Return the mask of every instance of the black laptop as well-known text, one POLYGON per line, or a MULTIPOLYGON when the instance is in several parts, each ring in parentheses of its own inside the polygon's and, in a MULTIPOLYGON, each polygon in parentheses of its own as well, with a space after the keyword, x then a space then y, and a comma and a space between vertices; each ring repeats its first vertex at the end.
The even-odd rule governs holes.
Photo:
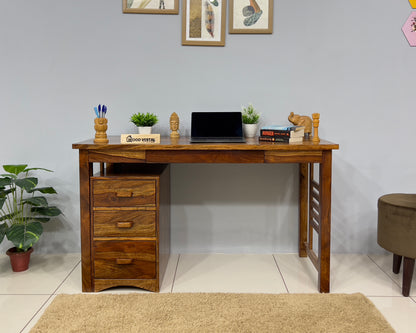
POLYGON ((242 116, 241 112, 192 112, 191 127, 191 143, 217 142, 221 143, 240 142, 245 142, 242 126, 242 116))

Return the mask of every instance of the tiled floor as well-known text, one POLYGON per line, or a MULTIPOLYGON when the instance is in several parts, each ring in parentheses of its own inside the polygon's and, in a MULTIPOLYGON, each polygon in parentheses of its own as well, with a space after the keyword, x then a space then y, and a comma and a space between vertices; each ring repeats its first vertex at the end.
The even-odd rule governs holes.
MULTIPOLYGON (((171 256, 167 273, 162 283, 161 292, 231 292, 254 293, 317 293, 317 273, 308 259, 300 258, 295 254, 255 255, 215 254, 184 254, 171 256)), ((58 293, 81 293, 80 254, 54 255, 39 255, 33 253, 29 270, 25 272, 12 273, 7 256, 0 256, 0 320, 2 333, 29 332, 46 308, 58 293)), ((332 254, 331 259, 331 293, 351 293, 360 292, 367 296, 383 314, 397 332, 416 332, 416 278, 413 279, 411 294, 409 298, 401 296, 401 274, 396 276, 391 271, 392 256, 387 255, 332 254)), ((146 292, 139 289, 129 288, 116 288, 105 292, 117 293, 146 292)))

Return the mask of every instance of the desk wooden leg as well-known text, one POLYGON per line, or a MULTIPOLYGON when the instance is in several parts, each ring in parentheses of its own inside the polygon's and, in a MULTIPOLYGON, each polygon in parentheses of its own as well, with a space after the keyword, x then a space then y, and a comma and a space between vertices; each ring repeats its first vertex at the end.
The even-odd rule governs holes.
POLYGON ((320 165, 319 181, 320 193, 320 219, 319 230, 320 228, 319 237, 319 252, 318 256, 319 260, 318 274, 318 287, 321 293, 328 293, 330 290, 330 246, 331 224, 331 205, 332 159, 332 151, 324 151, 322 163, 320 165))
POLYGON ((93 291, 91 269, 92 265, 91 260, 90 243, 91 239, 90 220, 90 209, 89 205, 90 189, 90 176, 92 176, 93 171, 92 164, 88 160, 88 151, 84 150, 79 150, 79 162, 80 184, 80 200, 81 226, 81 249, 82 271, 82 292, 89 292, 93 291))
POLYGON ((299 257, 307 257, 306 245, 308 238, 307 231, 308 233, 308 199, 309 195, 308 188, 309 179, 308 164, 306 163, 299 163, 299 257))

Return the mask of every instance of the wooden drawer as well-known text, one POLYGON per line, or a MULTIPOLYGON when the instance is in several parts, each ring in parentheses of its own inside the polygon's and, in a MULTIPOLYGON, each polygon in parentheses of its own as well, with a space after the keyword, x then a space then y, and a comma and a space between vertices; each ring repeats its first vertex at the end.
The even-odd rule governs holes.
POLYGON ((94 241, 94 264, 95 278, 100 279, 152 279, 156 278, 156 241, 94 241))
POLYGON ((92 183, 93 207, 123 207, 150 206, 156 206, 156 180, 112 179, 94 179, 92 183))
POLYGON ((94 221, 94 237, 156 237, 156 211, 146 210, 108 210, 106 211, 94 211, 93 219, 94 221))

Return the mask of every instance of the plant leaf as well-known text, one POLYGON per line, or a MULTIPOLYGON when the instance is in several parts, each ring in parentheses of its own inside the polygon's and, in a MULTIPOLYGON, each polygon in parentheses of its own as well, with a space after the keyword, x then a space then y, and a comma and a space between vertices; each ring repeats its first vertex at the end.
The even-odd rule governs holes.
POLYGON ((26 225, 11 225, 6 232, 7 239, 13 243, 16 248, 26 251, 35 244, 38 240, 43 231, 43 228, 40 222, 32 222, 26 225))
POLYGON ((8 225, 5 223, 4 223, 0 225, 0 244, 4 238, 5 235, 8 228, 8 225))
POLYGON ((51 220, 49 219, 51 218, 43 217, 34 217, 30 218, 30 221, 34 221, 35 223, 35 221, 43 223, 45 223, 51 220))
POLYGON ((2 209, 5 201, 6 201, 6 197, 0 197, 0 209, 2 209))
POLYGON ((11 185, 11 178, 5 177, 7 178, 0 178, 0 187, 8 186, 11 185))
POLYGON ((12 174, 17 175, 24 171, 26 169, 27 165, 28 164, 21 164, 17 165, 3 165, 3 169, 7 172, 12 174))
POLYGON ((55 189, 52 187, 40 187, 38 188, 34 188, 30 190, 26 191, 29 193, 34 193, 32 192, 38 191, 44 194, 55 194, 57 193, 55 189))
POLYGON ((30 193, 36 186, 38 182, 38 179, 34 177, 26 177, 28 178, 24 178, 15 180, 16 187, 17 186, 22 188, 25 190, 30 193))
POLYGON ((30 198, 29 198, 22 200, 22 203, 26 203, 30 204, 34 206, 48 206, 48 203, 46 198, 44 197, 32 197, 30 198))
POLYGON ((32 207, 31 210, 34 213, 45 216, 57 216, 61 214, 62 214, 61 210, 58 208, 54 206, 49 206, 51 207, 32 207))
POLYGON ((53 172, 54 171, 44 168, 38 168, 34 167, 36 168, 28 168, 23 171, 28 172, 34 170, 41 170, 49 172, 53 172))

